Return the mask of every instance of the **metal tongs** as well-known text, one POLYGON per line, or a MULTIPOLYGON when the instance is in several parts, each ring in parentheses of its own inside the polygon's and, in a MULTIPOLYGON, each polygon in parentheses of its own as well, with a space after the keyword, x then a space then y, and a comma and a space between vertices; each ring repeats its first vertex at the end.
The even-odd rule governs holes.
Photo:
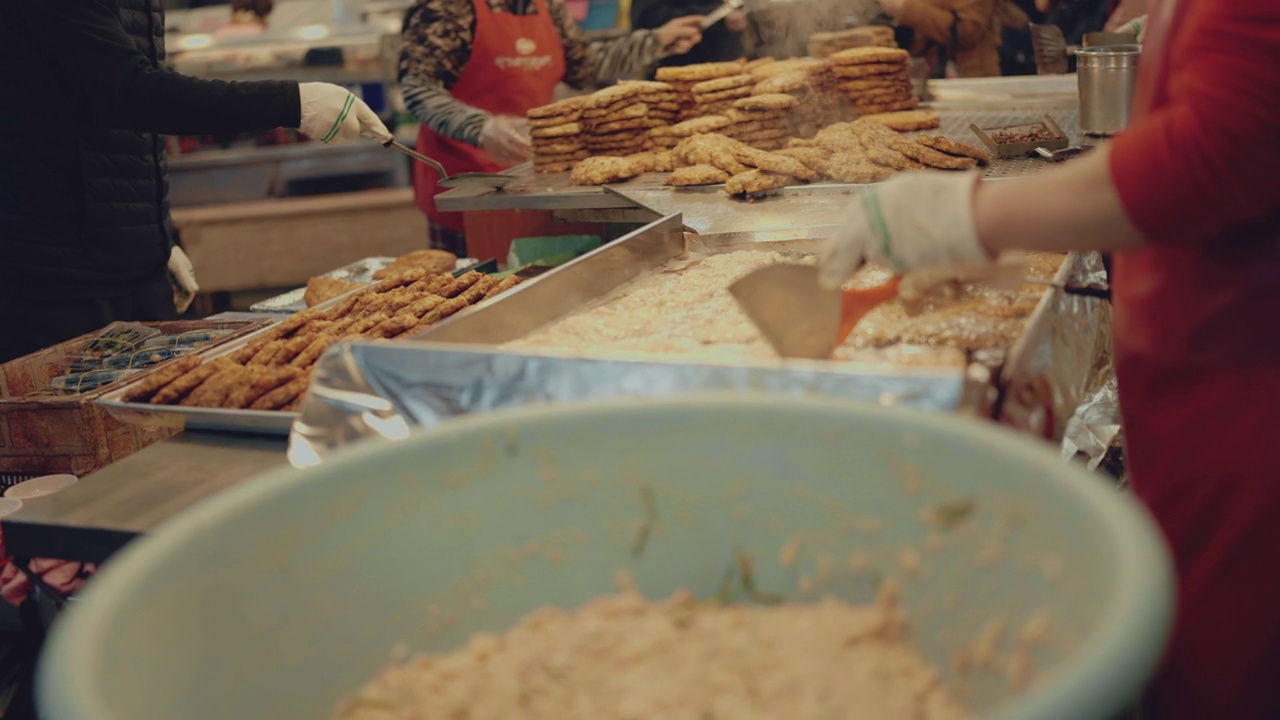
POLYGON ((461 173, 451 177, 439 162, 408 147, 397 141, 393 137, 382 143, 384 147, 392 148, 416 160, 431 166, 438 174, 440 179, 437 184, 441 187, 452 188, 471 186, 500 190, 518 178, 504 174, 480 173, 461 173))
POLYGON ((744 0, 726 0, 721 6, 703 18, 701 26, 704 30, 716 24, 733 12, 744 8, 745 4, 744 0))

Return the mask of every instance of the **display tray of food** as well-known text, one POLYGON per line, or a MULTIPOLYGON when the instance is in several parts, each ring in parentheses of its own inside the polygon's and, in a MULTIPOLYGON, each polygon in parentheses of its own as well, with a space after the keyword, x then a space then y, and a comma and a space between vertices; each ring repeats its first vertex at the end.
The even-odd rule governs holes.
POLYGON ((458 275, 477 264, 476 260, 468 258, 459 258, 452 253, 442 250, 427 249, 412 252, 397 258, 389 257, 372 257, 362 259, 330 272, 310 279, 305 287, 298 288, 252 305, 249 311, 257 313, 295 313, 315 306, 350 291, 383 279, 393 273, 412 267, 422 267, 433 272, 451 271, 458 275))
POLYGON ((906 72, 904 51, 867 46, 838 52, 824 60, 805 58, 747 66, 732 62, 663 69, 657 82, 623 82, 590 95, 567 99, 530 111, 535 161, 510 170, 520 179, 500 191, 458 189, 437 197, 440 208, 451 210, 628 208, 632 195, 668 187, 718 186, 731 198, 757 200, 778 189, 816 182, 858 185, 881 181, 904 169, 981 170, 989 180, 1028 174, 1052 165, 1040 158, 993 157, 970 128, 1032 123, 1051 111, 1067 134, 1079 134, 1075 104, 975 103, 935 108, 919 102, 906 72), (621 190, 622 198, 601 191, 604 187, 621 190))
MULTIPOLYGON (((1028 366, 1023 354, 1041 360, 1048 344, 1062 340, 1079 346, 1061 354, 1045 387, 1068 416, 1074 408, 1098 351, 1101 301, 1066 297, 1060 292, 1030 283, 1011 291, 965 285, 910 309, 896 301, 871 313, 830 360, 779 359, 729 294, 728 285, 755 269, 774 262, 810 263, 815 242, 761 243, 709 251, 681 231, 680 216, 669 216, 547 274, 539 284, 521 288, 505 299, 434 327, 400 348, 349 347, 344 357, 324 357, 324 381, 343 391, 362 392, 373 386, 409 424, 432 424, 448 417, 534 402, 566 402, 623 395, 670 395, 702 390, 765 390, 794 395, 815 394, 944 411, 965 410, 992 417, 1006 368, 1028 366)), ((293 436, 321 447, 331 444, 338 424, 346 435, 365 422, 316 393, 303 407, 304 420, 293 436)), ((1062 281, 1090 276, 1094 256, 1044 254, 1031 257, 1027 273, 1034 279, 1062 281)), ((854 282, 873 285, 888 276, 884 270, 865 268, 854 282)))
POLYGON ((216 349, 265 326, 266 320, 210 320, 143 323, 116 322, 102 329, 0 365, 0 485, 38 475, 57 473, 87 474, 168 436, 164 430, 121 425, 95 404, 97 399, 135 378, 162 371, 205 349, 216 349))
POLYGON ((367 340, 391 341, 411 335, 461 311, 480 304, 523 282, 517 275, 501 279, 472 270, 456 278, 451 272, 433 272, 418 266, 395 271, 372 285, 356 288, 309 309, 294 314, 258 332, 210 352, 190 355, 102 396, 99 402, 120 420, 138 424, 246 432, 287 433, 296 415, 296 408, 307 391, 316 360, 329 347, 342 341, 367 340))

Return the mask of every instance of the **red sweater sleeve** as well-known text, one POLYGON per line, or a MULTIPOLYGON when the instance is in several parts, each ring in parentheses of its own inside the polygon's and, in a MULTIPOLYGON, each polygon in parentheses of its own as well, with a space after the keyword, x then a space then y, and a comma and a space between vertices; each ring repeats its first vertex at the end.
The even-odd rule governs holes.
POLYGON ((1280 6, 1278 0, 1181 0, 1181 15, 1166 42, 1164 58, 1143 56, 1141 63, 1165 62, 1164 73, 1156 73, 1152 107, 1112 143, 1111 174, 1128 216, 1150 241, 1160 243, 1196 243, 1246 228, 1276 215, 1280 204, 1280 6))

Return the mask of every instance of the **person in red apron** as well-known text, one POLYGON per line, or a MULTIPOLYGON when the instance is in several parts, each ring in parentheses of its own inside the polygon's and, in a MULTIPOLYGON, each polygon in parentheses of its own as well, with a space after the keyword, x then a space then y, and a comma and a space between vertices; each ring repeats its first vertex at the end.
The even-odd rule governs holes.
POLYGON ((848 214, 846 230, 822 252, 823 284, 839 285, 864 258, 905 269, 983 261, 1010 249, 1113 251, 1113 341, 1131 484, 1159 523, 1171 547, 1178 574, 1177 616, 1166 657, 1149 691, 1154 718, 1280 718, 1280 458, 1280 334, 1275 331, 1280 302, 1280 145, 1274 134, 1280 118, 1280 6, 1276 0, 1155 0, 1147 22, 1133 121, 1119 137, 1082 158, 1017 181, 978 184, 977 174, 907 173, 863 194, 848 214))
MULTIPOLYGON (((562 0, 417 0, 406 15, 400 65, 400 86, 407 106, 422 123, 417 150, 440 161, 450 175, 463 172, 498 172, 532 157, 529 129, 524 117, 527 110, 550 103, 560 81, 581 89, 641 72, 667 55, 686 52, 701 40, 700 17, 677 18, 656 30, 640 30, 608 42, 587 43, 562 0)), ((462 214, 438 212, 434 202, 439 178, 426 165, 414 164, 415 201, 432 223, 432 246, 463 254, 462 214)))

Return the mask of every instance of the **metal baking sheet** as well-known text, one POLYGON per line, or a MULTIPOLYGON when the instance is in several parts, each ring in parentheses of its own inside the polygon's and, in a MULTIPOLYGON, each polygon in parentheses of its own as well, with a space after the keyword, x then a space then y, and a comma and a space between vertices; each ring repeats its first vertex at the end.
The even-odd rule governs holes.
MULTIPOLYGON (((124 399, 133 382, 102 396, 96 403, 106 408, 118 420, 132 424, 220 432, 235 432, 282 436, 287 435, 299 413, 290 412, 172 406, 126 402, 124 399)), ((258 331, 200 354, 205 363, 238 350, 272 327, 268 325, 258 331)))
MULTIPOLYGON (((457 188, 436 196, 436 204, 441 211, 522 210, 624 209, 634 206, 620 197, 610 194, 602 186, 578 186, 571 184, 569 172, 551 173, 535 173, 530 162, 508 169, 506 173, 520 178, 499 191, 485 188, 457 188)), ((666 175, 662 173, 648 173, 618 185, 633 188, 652 188, 661 187, 666 175)))
MULTIPOLYGON (((320 276, 321 277, 368 284, 373 282, 373 275, 395 261, 395 257, 368 257, 320 276)), ((249 310, 254 313, 291 314, 308 309, 303 298, 307 288, 301 287, 252 305, 249 310)), ((477 261, 470 258, 459 258, 455 267, 459 270, 475 265, 477 261)))

